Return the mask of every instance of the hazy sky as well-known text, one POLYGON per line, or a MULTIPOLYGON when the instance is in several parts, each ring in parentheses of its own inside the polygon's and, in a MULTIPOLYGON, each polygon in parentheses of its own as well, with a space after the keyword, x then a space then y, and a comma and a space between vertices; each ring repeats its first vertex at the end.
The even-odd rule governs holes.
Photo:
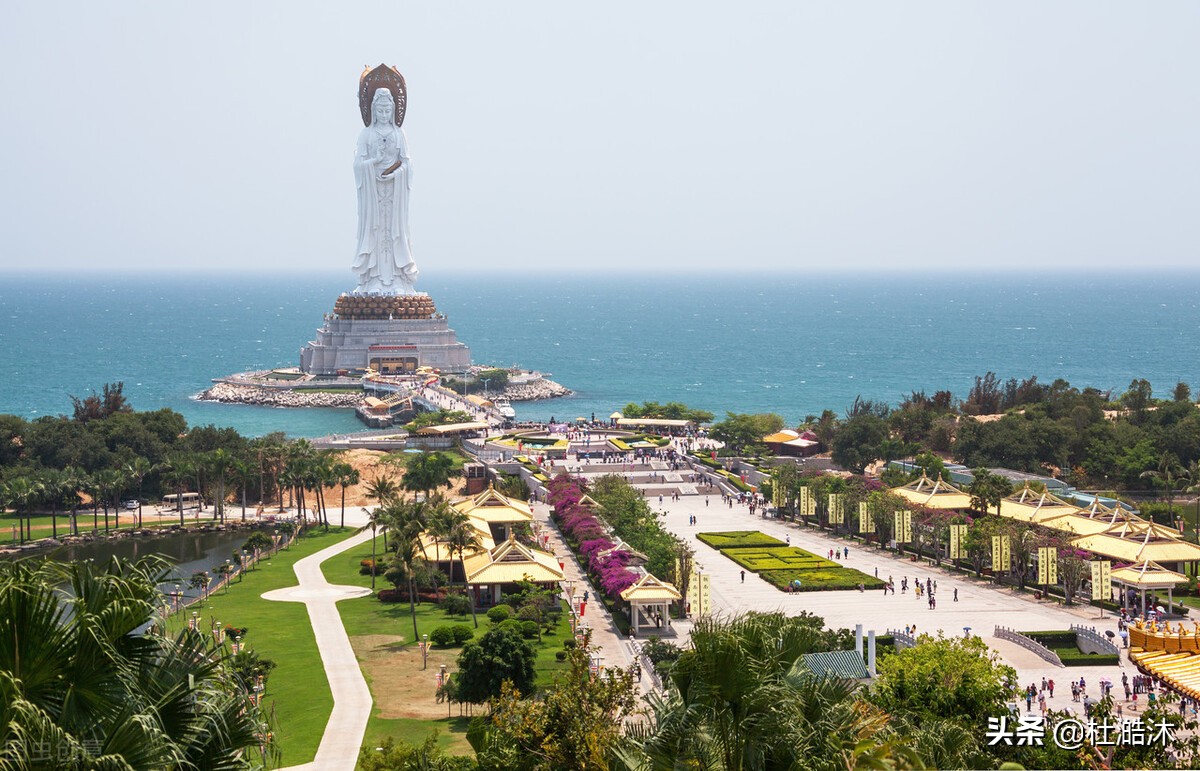
POLYGON ((365 64, 394 63, 409 82, 407 133, 415 171, 411 216, 415 256, 424 273, 482 268, 620 271, 631 276, 670 269, 754 271, 828 269, 1193 269, 1200 261, 1200 98, 1200 2, 721 2, 206 2, 52 2, 7 0, 0 13, 0 270, 350 270, 356 217, 351 160, 358 132, 357 78, 365 64))

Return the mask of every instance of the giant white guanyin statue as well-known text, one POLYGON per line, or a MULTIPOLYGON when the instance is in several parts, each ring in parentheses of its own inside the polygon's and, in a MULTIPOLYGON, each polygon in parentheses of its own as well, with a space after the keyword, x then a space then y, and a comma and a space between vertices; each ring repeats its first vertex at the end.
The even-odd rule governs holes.
POLYGON ((396 115, 403 115, 403 105, 399 111, 392 90, 386 87, 373 88, 370 105, 370 120, 360 134, 354 161, 354 168, 358 205, 358 243, 352 267, 359 279, 354 294, 410 295, 415 293, 414 285, 419 272, 413 258, 409 236, 408 207, 411 184, 411 168, 404 134, 396 115))

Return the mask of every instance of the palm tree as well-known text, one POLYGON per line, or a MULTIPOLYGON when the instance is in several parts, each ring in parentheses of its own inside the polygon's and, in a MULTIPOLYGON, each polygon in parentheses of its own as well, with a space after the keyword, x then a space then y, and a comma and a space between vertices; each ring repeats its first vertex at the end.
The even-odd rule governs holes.
POLYGON ((357 485, 360 481, 360 472, 348 463, 341 462, 334 465, 337 482, 341 487, 341 513, 340 526, 345 527, 344 517, 345 513, 345 493, 348 486, 357 485))
POLYGON ((109 529, 109 504, 113 505, 117 520, 115 526, 119 530, 119 506, 117 502, 125 485, 125 477, 118 469, 102 469, 96 476, 96 487, 101 503, 104 508, 105 527, 106 533, 109 529))
POLYGON ((164 470, 164 479, 175 489, 177 510, 179 515, 180 526, 185 525, 183 509, 183 494, 194 471, 195 461, 192 455, 184 453, 178 453, 169 457, 164 470))
POLYGON ((18 517, 19 535, 20 542, 24 543, 27 539, 27 525, 28 527, 28 537, 32 539, 32 510, 40 500, 42 495, 42 490, 37 480, 29 477, 19 476, 9 480, 4 484, 3 497, 14 509, 18 517))
POLYGON ((70 501, 71 511, 71 533, 78 536, 77 512, 80 501, 78 492, 89 489, 91 484, 86 473, 77 466, 67 466, 64 470, 64 476, 63 481, 66 498, 70 501))
POLYGON ((143 457, 137 456, 123 465, 122 469, 127 478, 137 485, 138 491, 138 527, 141 528, 143 523, 143 486, 145 477, 157 469, 150 461, 143 457))
POLYGON ((269 718, 260 708, 247 703, 246 693, 228 673, 230 652, 200 632, 186 629, 173 639, 157 631, 139 632, 157 620, 156 611, 164 600, 156 585, 167 579, 172 569, 166 561, 153 556, 132 563, 113 558, 107 564, 10 561, 0 565, 0 677, 5 720, 2 730, 6 758, 13 768, 41 767, 46 746, 77 759, 80 766, 144 768, 239 768, 264 755, 278 761, 269 718))
MULTIPOLYGON (((473 623, 478 629, 475 598, 471 595, 465 567, 464 554, 466 550, 476 551, 483 548, 479 531, 475 528, 467 515, 447 506, 451 510, 445 514, 447 521, 447 528, 445 536, 445 541, 452 554, 456 552, 463 567, 464 586, 471 605, 473 623)), ((453 573, 453 565, 451 561, 451 576, 453 573)))
POLYGON ((59 505, 66 500, 67 491, 64 472, 57 469, 45 469, 40 472, 38 482, 44 493, 43 500, 50 505, 52 521, 52 537, 57 539, 57 513, 59 505))
POLYGON ((234 472, 234 467, 238 459, 222 446, 204 456, 202 463, 216 489, 214 497, 215 506, 214 511, 214 520, 225 521, 226 488, 230 478, 234 472))
POLYGON ((236 458, 231 467, 231 477, 238 485, 240 489, 241 519, 244 523, 246 518, 248 487, 256 477, 259 470, 246 458, 236 458))
POLYGON ((401 483, 402 488, 411 492, 423 492, 427 497, 431 491, 448 484, 451 477, 458 474, 453 467, 453 461, 448 455, 438 452, 426 452, 409 459, 401 483))
MULTIPOLYGON (((399 493, 399 488, 391 477, 385 474, 378 474, 368 484, 366 492, 368 498, 375 500, 378 504, 377 508, 384 508, 396 500, 399 493)), ((385 527, 384 531, 384 550, 387 551, 387 536, 385 527)))
POLYGON ((1168 517, 1173 523, 1173 500, 1179 480, 1187 474, 1173 453, 1164 452, 1160 457, 1157 468, 1143 472, 1138 476, 1151 479, 1156 486, 1161 486, 1167 491, 1168 517))
POLYGON ((422 546, 421 537, 425 529, 420 504, 413 502, 396 501, 384 508, 384 517, 388 518, 394 534, 392 546, 395 551, 392 568, 388 572, 398 570, 402 574, 396 577, 407 581, 414 635, 413 640, 419 639, 418 627, 415 613, 416 575, 416 566, 422 546))

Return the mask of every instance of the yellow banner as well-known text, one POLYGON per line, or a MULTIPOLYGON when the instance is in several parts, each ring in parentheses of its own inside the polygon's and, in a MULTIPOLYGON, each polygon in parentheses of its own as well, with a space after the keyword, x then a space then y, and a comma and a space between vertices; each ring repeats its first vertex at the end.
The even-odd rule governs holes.
POLYGON ((1011 557, 1009 536, 1005 535, 996 535, 992 537, 992 568, 993 572, 1010 572, 1011 568, 1011 557))
POLYGON ((815 500, 809 488, 806 486, 800 488, 799 504, 801 516, 815 516, 815 500))
POLYGON ((875 524, 873 515, 869 509, 868 503, 864 501, 859 503, 859 532, 864 534, 875 533, 875 524))
POLYGON ((1054 547, 1040 547, 1038 550, 1038 583, 1044 585, 1050 585, 1057 584, 1057 549, 1054 547))
POLYGON ((844 504, 844 499, 842 494, 832 493, 828 495, 828 520, 830 524, 844 524, 845 519, 844 504))
POLYGON ((911 511, 907 510, 899 510, 894 513, 894 538, 898 544, 908 543, 912 541, 911 528, 911 511))
POLYGON ((965 543, 967 538, 968 524, 950 524, 950 551, 949 555, 952 560, 961 560, 967 558, 967 551, 965 543))
POLYGON ((1111 599, 1111 562, 1106 560, 1090 562, 1092 590, 1092 599, 1098 601, 1107 601, 1111 599))

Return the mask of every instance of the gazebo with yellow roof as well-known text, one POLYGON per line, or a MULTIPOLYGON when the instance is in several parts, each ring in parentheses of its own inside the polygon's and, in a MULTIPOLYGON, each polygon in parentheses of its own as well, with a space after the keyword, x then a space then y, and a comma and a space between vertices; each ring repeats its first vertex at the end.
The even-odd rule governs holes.
POLYGON ((642 618, 650 619, 652 614, 657 614, 659 619, 665 619, 668 629, 670 624, 669 606, 671 602, 680 600, 682 595, 673 585, 657 578, 647 571, 638 581, 620 593, 621 598, 629 603, 632 627, 634 636, 639 632, 642 618))

